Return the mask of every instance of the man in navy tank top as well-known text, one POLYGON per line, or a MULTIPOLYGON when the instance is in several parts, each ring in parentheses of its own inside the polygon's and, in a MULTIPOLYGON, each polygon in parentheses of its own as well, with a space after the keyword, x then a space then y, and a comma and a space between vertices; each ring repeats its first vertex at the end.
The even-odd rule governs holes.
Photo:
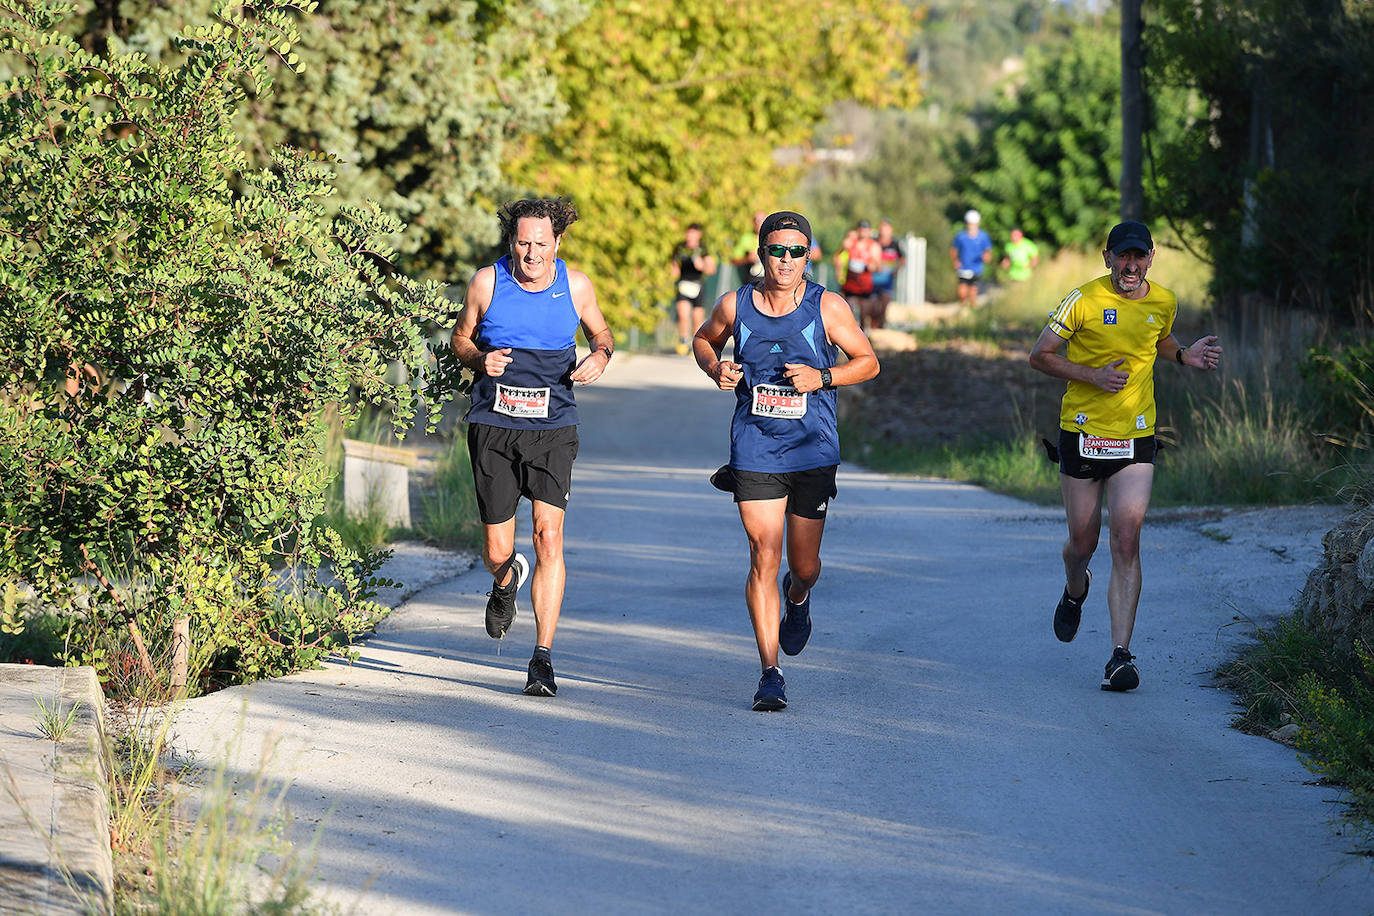
POLYGON ((505 257, 476 273, 469 284, 451 343, 460 362, 475 372, 468 421, 468 442, 484 539, 484 562, 494 577, 484 620, 490 637, 502 639, 516 615, 516 593, 531 571, 527 559, 515 550, 515 512, 521 495, 531 500, 535 561, 530 592, 536 622, 536 644, 524 693, 535 696, 555 696, 557 689, 550 654, 564 593, 563 528, 578 440, 574 385, 595 383, 608 365, 615 345, 589 279, 556 257, 563 232, 579 217, 570 200, 529 198, 506 205, 499 213, 505 257), (574 336, 580 324, 591 347, 590 355, 577 362, 574 336))
POLYGON ((829 501, 836 495, 835 478, 840 456, 836 419, 836 387, 868 381, 879 373, 878 359, 843 298, 804 278, 813 235, 807 218, 790 210, 770 214, 760 226, 758 241, 763 277, 722 296, 694 338, 694 355, 700 367, 722 390, 735 392, 736 406, 731 426, 731 461, 711 478, 714 486, 733 493, 750 547, 751 561, 745 596, 763 670, 752 704, 755 711, 779 711, 788 705, 777 653, 800 654, 811 634, 810 592, 821 571, 819 552, 829 501), (788 563, 780 600, 778 577, 785 546, 788 563), (734 359, 722 359, 724 345, 734 337, 734 359), (835 365, 839 350, 849 359, 842 365, 835 365))

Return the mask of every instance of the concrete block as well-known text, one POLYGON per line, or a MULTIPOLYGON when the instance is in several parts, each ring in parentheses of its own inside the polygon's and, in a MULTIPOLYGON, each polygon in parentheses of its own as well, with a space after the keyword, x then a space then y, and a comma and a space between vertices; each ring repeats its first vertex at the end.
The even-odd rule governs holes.
POLYGON ((108 773, 105 749, 105 701, 93 668, 57 668, 28 665, 0 665, 0 912, 77 913, 108 913, 112 910, 113 864, 109 840, 108 773), (39 732, 40 713, 34 698, 65 710, 80 702, 80 712, 62 741, 53 741, 39 732))
POLYGON ((343 442, 344 454, 344 486, 345 510, 352 516, 364 516, 379 510, 389 525, 407 528, 411 526, 409 487, 409 470, 419 462, 416 455, 406 450, 346 438, 343 442))

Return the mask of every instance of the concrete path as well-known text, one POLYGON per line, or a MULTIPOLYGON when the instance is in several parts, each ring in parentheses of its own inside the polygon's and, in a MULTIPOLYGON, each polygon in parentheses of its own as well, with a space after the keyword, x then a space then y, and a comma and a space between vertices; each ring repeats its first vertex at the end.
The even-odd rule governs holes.
MULTIPOLYGON (((891 478, 844 467, 822 550, 825 572, 814 593, 815 632, 805 654, 784 663, 790 709, 771 715, 748 710, 759 672, 742 596, 748 554, 734 505, 705 479, 726 457, 730 396, 711 389, 687 359, 619 355, 610 374, 578 395, 585 421, 567 530, 568 595, 554 653, 560 696, 537 700, 521 695, 534 627, 526 595, 501 655, 482 629, 488 577, 479 567, 415 596, 385 623, 356 662, 196 700, 177 726, 185 746, 251 772, 271 747, 271 767, 294 780, 288 797, 302 844, 319 824, 317 879, 328 898, 360 913, 725 912, 1269 912, 1370 910, 1374 887, 1367 863, 1344 854, 1333 790, 1314 786, 1290 748, 1231 730, 1232 699, 1209 675, 1259 619, 1287 610, 1335 513, 1325 510, 1269 510, 1208 521, 1156 514, 1144 534, 1146 583, 1135 645, 1143 686, 1127 696, 1098 690, 1109 647, 1104 590, 1094 590, 1076 643, 1055 642, 1049 620, 1062 585, 1060 513, 949 482, 891 478)), ((1104 543, 1094 570, 1104 584, 1110 567, 1104 543)))

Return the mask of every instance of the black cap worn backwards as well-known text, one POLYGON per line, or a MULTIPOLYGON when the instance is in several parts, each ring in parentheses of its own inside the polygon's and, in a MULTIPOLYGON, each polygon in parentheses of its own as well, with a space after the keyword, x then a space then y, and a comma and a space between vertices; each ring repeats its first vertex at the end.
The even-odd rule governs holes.
POLYGON ((759 231, 759 247, 763 246, 768 235, 778 230, 798 230, 806 236, 808 244, 813 240, 810 224, 807 219, 800 214, 793 211, 779 211, 771 214, 763 221, 759 231))
POLYGON ((1144 224, 1134 221, 1126 221, 1118 224, 1112 228, 1107 239, 1106 250, 1112 254, 1120 254, 1125 251, 1135 249, 1147 252, 1154 250, 1151 234, 1144 224))

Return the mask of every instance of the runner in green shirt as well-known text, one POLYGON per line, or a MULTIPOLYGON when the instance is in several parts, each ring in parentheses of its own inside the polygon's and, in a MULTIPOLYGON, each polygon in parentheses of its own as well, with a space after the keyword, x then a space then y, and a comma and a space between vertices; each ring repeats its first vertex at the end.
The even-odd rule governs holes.
POLYGON ((1005 247, 1001 267, 1006 271, 1009 279, 1015 281, 1024 281, 1030 278, 1032 269, 1038 264, 1039 257, 1038 246, 1032 241, 1026 238, 1020 228, 1013 228, 1010 234, 1010 241, 1005 247))

